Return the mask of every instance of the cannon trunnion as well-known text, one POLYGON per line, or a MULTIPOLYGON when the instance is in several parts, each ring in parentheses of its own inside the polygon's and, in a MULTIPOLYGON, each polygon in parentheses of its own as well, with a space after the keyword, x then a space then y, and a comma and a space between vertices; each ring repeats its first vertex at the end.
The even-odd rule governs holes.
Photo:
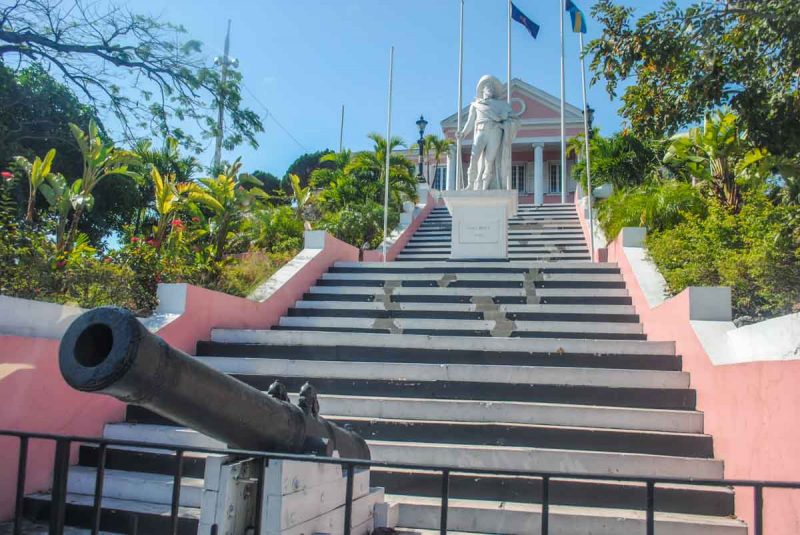
POLYGON ((162 416, 224 442, 233 448, 278 452, 307 453, 330 456, 336 451, 343 458, 370 459, 369 449, 363 437, 320 418, 316 392, 311 385, 306 384, 301 392, 299 407, 290 403, 284 387, 279 383, 273 384, 268 395, 232 377, 217 371, 183 352, 171 347, 161 338, 151 333, 127 310, 114 307, 101 307, 87 312, 76 319, 64 334, 60 345, 59 362, 62 375, 70 386, 80 391, 106 394, 128 403, 142 406, 162 416))

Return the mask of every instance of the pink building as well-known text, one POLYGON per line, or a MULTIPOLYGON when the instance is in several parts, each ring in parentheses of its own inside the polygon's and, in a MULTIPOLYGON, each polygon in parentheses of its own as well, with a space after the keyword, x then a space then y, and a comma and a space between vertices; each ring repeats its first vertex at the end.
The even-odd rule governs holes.
MULTIPOLYGON (((561 203, 560 99, 516 78, 512 82, 512 105, 522 124, 513 145, 512 158, 512 184, 520 193, 520 201, 527 203, 561 203)), ((435 189, 455 189, 455 146, 444 162, 438 162, 431 183, 435 189)), ((565 122, 567 139, 583 133, 583 115, 580 108, 567 103, 565 109, 565 122)), ((441 126, 446 138, 453 140, 458 116, 454 114, 442 121, 441 126)), ((466 172, 472 143, 471 132, 463 141, 461 158, 466 172)), ((574 157, 567 160, 567 192, 575 192, 575 183, 570 177, 571 168, 575 161, 574 157)), ((471 94, 464 97, 467 104, 462 111, 462 124, 466 122, 471 94)))

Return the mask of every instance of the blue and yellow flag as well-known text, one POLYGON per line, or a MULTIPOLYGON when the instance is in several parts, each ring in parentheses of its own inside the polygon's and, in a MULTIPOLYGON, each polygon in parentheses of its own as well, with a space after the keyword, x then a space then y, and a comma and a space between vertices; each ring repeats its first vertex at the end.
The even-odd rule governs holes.
POLYGON ((531 20, 520 10, 511 2, 512 9, 511 18, 524 26, 532 36, 535 40, 537 38, 540 26, 531 20))
POLYGON ((587 31, 584 13, 570 0, 566 0, 566 9, 570 14, 573 32, 585 34, 587 31))

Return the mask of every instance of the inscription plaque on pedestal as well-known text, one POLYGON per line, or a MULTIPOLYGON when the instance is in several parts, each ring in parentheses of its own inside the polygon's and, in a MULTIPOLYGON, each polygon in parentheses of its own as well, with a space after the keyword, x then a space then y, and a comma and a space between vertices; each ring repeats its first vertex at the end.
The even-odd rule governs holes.
POLYGON ((443 194, 446 205, 452 216, 451 260, 484 260, 491 259, 504 260, 508 259, 508 219, 516 214, 517 204, 517 192, 506 190, 491 190, 477 191, 463 190, 461 191, 449 191, 443 194))

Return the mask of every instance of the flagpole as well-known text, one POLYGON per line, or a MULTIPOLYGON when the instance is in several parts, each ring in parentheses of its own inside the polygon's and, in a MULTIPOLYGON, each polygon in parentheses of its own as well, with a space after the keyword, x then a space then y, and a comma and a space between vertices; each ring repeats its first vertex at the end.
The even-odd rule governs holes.
POLYGON ((463 186, 462 141, 458 134, 461 132, 462 124, 463 88, 463 45, 464 23, 464 0, 460 0, 460 19, 459 42, 458 79, 457 106, 456 153, 456 180, 455 189, 460 190, 463 186))
POLYGON ((341 153, 343 149, 343 133, 344 123, 345 107, 343 103, 341 110, 340 128, 339 145, 339 152, 341 153))
POLYGON ((567 188, 566 151, 565 114, 565 56, 564 33, 564 12, 566 11, 565 0, 559 0, 560 18, 561 58, 560 66, 561 78, 560 97, 561 101, 560 112, 561 158, 561 203, 566 204, 567 188))
POLYGON ((511 50, 511 38, 512 16, 512 1, 508 0, 507 43, 507 103, 511 103, 511 57, 512 59, 511 50))
MULTIPOLYGON (((507 42, 507 103, 511 104, 511 93, 512 89, 511 85, 511 69, 512 53, 511 48, 512 44, 511 40, 512 22, 512 0, 508 0, 507 42)), ((511 174, 506 179, 506 189, 511 190, 511 174)))
POLYGON ((592 209, 593 196, 592 193, 590 152, 589 140, 588 111, 586 82, 585 75, 585 58, 583 52, 584 46, 583 37, 583 33, 579 32, 580 57, 581 69, 582 90, 584 113, 584 132, 587 185, 588 206, 589 216, 590 243, 591 261, 595 262, 594 227, 594 217, 592 209))
POLYGON ((388 210, 389 188, 390 157, 391 155, 391 136, 392 104, 393 72, 394 50, 393 45, 390 49, 389 66, 389 79, 388 100, 387 123, 386 148, 385 165, 385 173, 384 180, 385 184, 384 199, 383 230, 383 262, 385 263, 387 259, 387 244, 388 210))

